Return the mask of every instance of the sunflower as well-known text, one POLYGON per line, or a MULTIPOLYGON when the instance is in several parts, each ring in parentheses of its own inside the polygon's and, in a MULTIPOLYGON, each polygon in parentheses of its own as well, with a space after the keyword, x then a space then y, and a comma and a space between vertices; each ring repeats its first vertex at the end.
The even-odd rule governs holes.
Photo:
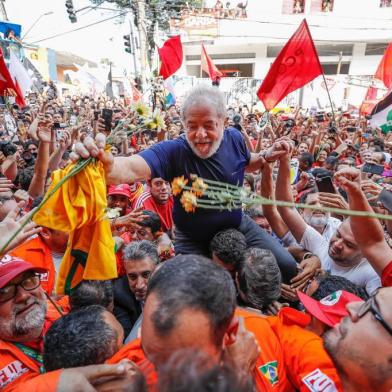
POLYGON ((182 196, 180 200, 180 201, 186 212, 193 212, 196 210, 197 204, 197 199, 196 195, 192 192, 188 191, 185 191, 182 196))
POLYGON ((183 177, 185 176, 181 176, 174 179, 172 183, 172 192, 174 196, 175 196, 179 195, 187 184, 188 182, 188 180, 183 177))

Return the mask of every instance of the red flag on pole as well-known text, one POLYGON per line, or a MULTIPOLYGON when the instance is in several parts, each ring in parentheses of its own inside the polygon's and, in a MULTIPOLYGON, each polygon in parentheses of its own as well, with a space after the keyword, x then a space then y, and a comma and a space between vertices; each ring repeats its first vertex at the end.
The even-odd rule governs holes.
POLYGON ((11 91, 11 93, 15 94, 16 99, 16 103, 21 106, 26 106, 23 95, 20 89, 16 87, 4 60, 3 52, 0 47, 0 96, 9 96, 11 91))
POLYGON ((388 89, 392 89, 392 43, 390 43, 387 48, 380 63, 376 72, 374 76, 377 79, 381 80, 388 89))
POLYGON ((305 18, 300 26, 283 48, 272 65, 257 94, 267 110, 271 110, 285 97, 291 92, 303 86, 324 72, 323 71, 305 18))
POLYGON ((371 114, 372 111, 377 102, 377 93, 378 89, 374 87, 370 86, 367 91, 366 95, 361 105, 360 110, 360 114, 363 115, 367 115, 371 114))
POLYGON ((201 61, 201 67, 203 71, 207 73, 212 81, 216 81, 217 79, 222 77, 223 75, 219 70, 214 64, 208 54, 204 46, 204 44, 202 44, 201 61))
POLYGON ((167 40, 162 47, 158 49, 159 56, 161 60, 161 66, 159 75, 166 79, 176 72, 180 68, 182 64, 183 58, 183 53, 181 39, 179 34, 167 40))

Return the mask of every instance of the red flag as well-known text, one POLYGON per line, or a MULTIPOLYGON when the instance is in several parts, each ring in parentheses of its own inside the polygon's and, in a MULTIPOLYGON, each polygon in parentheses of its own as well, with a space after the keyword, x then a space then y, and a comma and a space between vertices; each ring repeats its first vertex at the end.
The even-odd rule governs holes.
POLYGON ((363 115, 367 115, 371 114, 372 111, 377 102, 377 93, 378 89, 370 86, 367 91, 366 95, 361 105, 360 110, 360 114, 363 115))
POLYGON ((392 89, 392 43, 390 43, 387 48, 382 59, 374 76, 377 79, 381 80, 388 89, 392 89))
POLYGON ((5 63, 4 58, 3 52, 0 47, 0 96, 9 96, 11 91, 11 93, 15 94, 16 99, 16 103, 21 106, 26 106, 23 96, 20 89, 16 87, 14 82, 5 63))
POLYGON ((180 68, 182 64, 183 58, 183 53, 181 39, 179 34, 167 40, 162 47, 158 49, 159 56, 161 60, 161 66, 159 75, 166 79, 176 72, 180 68))
POLYGON ((219 70, 214 64, 208 54, 204 46, 204 44, 202 44, 201 63, 201 67, 203 71, 207 73, 212 81, 215 81, 223 76, 223 75, 219 70))
POLYGON ((300 26, 283 48, 272 65, 257 94, 267 110, 271 110, 285 97, 291 92, 303 86, 318 76, 323 73, 321 65, 305 18, 300 26))

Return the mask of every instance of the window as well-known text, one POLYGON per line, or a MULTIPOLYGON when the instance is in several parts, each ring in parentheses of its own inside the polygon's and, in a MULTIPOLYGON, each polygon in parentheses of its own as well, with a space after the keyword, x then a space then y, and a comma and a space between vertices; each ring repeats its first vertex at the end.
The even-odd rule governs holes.
POLYGON ((334 11, 333 10, 333 5, 334 1, 332 0, 323 0, 322 5, 322 7, 321 11, 326 13, 334 11))
POLYGON ((388 45, 388 43, 368 43, 366 46, 365 56, 366 55, 383 55, 388 45))
POLYGON ((310 11, 310 13, 318 13, 322 12, 324 13, 328 13, 333 11, 334 4, 334 0, 312 0, 310 11))
POLYGON ((305 9, 305 0, 283 0, 282 7, 282 13, 285 14, 303 14, 305 9))
POLYGON ((387 7, 392 7, 392 0, 380 0, 380 8, 387 7))

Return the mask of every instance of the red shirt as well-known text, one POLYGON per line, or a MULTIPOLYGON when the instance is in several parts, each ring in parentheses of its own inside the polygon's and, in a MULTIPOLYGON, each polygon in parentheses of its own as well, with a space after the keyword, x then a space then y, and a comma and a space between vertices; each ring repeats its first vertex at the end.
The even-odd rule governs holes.
POLYGON ((172 196, 170 196, 167 202, 163 204, 157 203, 150 193, 150 191, 146 191, 140 195, 135 204, 135 208, 141 207, 146 210, 152 211, 157 213, 161 219, 162 229, 163 233, 171 230, 173 226, 173 219, 172 214, 174 201, 172 196))
POLYGON ((381 276, 382 286, 387 287, 392 287, 392 261, 389 262, 389 263, 384 269, 381 276))

